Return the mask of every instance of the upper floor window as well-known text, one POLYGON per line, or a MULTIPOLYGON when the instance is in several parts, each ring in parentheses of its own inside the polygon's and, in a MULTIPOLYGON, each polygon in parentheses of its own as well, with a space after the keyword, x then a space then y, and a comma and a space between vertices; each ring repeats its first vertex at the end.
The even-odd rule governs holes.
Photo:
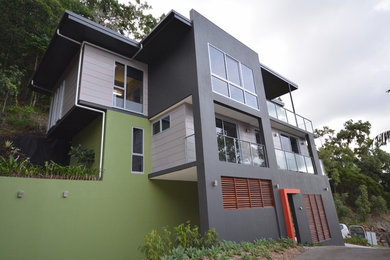
POLYGON ((226 54, 210 45, 209 47, 212 87, 214 92, 221 94, 241 103, 245 104, 251 107, 258 109, 258 103, 253 74, 252 70, 243 64, 226 54))
POLYGON ((142 71, 126 65, 116 62, 115 65, 115 75, 113 93, 113 106, 116 107, 132 111, 134 112, 143 113, 143 73, 142 71))
POLYGON ((153 131, 153 135, 157 134, 169 128, 170 128, 170 116, 167 116, 153 123, 152 127, 153 131))

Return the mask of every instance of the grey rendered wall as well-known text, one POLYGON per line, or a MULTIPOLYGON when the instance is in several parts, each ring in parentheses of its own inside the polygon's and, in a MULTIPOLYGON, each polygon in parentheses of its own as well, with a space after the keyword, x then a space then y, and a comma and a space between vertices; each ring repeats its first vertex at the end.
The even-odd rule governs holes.
POLYGON ((144 71, 144 92, 143 96, 144 106, 144 114, 147 115, 148 101, 148 78, 147 65, 140 62, 134 61, 104 50, 98 48, 88 44, 84 46, 83 58, 81 75, 80 92, 79 100, 98 105, 99 106, 112 107, 113 101, 112 102, 114 79, 115 61, 138 69, 144 71))
POLYGON ((149 78, 149 116, 152 117, 189 96, 193 94, 197 86, 195 53, 193 35, 190 30, 183 35, 181 41, 173 43, 168 49, 164 50, 162 56, 149 62, 148 64, 149 78))
MULTIPOLYGON (((330 186, 326 177, 279 170, 277 166, 273 143, 270 120, 268 115, 258 56, 256 53, 200 15, 197 11, 191 10, 191 18, 193 22, 197 69, 198 93, 194 94, 193 103, 198 168, 198 191, 199 195, 201 228, 203 231, 213 227, 218 231, 221 239, 246 240, 251 240, 262 237, 278 238, 287 236, 280 196, 280 188, 300 189, 302 194, 322 194, 332 238, 328 243, 333 244, 343 244, 338 227, 338 220, 330 192, 324 193, 325 186, 330 186), (269 168, 265 168, 221 162, 217 159, 217 145, 215 131, 215 119, 214 102, 218 102, 259 118, 264 134, 264 139, 267 151, 269 168), (255 79, 256 90, 259 100, 259 111, 253 109, 212 92, 210 75, 208 51, 208 44, 215 46, 238 60, 253 70, 255 79), (220 183, 221 176, 231 176, 272 180, 274 191, 275 209, 223 210, 222 193, 220 185, 215 188, 212 184, 215 179, 220 183)), ((306 212, 303 210, 297 213, 300 226, 300 233, 303 240, 309 241, 310 235, 307 223, 306 212)), ((295 200, 298 208, 301 195, 297 195, 295 200)), ((315 151, 313 156, 318 165, 318 157, 315 151)), ((309 146, 315 150, 314 143, 309 142, 309 146)), ((310 136, 309 141, 314 140, 310 136)))

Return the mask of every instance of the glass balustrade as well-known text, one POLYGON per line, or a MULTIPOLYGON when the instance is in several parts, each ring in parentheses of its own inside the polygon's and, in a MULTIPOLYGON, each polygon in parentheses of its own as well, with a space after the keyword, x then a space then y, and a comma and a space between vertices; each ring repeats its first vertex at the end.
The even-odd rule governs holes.
POLYGON ((194 134, 185 137, 185 152, 186 162, 191 162, 196 161, 196 157, 195 142, 195 138, 194 134))
POLYGON ((240 164, 250 165, 262 167, 266 167, 265 151, 264 146, 260 144, 253 143, 245 141, 235 138, 217 134, 217 140, 218 148, 219 160, 229 162, 240 164))
POLYGON ((267 104, 268 112, 270 116, 279 120, 287 123, 309 132, 313 133, 313 129, 312 122, 309 120, 297 114, 295 114, 291 111, 285 108, 270 101, 267 101, 267 104))
POLYGON ((290 152, 277 149, 275 149, 276 158, 277 160, 277 164, 280 169, 293 171, 309 173, 314 174, 314 169, 311 157, 306 156, 290 152))

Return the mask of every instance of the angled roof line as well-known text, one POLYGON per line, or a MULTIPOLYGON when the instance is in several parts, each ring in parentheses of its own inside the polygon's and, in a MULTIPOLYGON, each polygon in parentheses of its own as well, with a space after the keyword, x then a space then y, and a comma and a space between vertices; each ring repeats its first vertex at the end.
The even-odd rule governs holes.
MULTIPOLYGON (((138 42, 127 37, 113 30, 101 25, 86 18, 82 16, 72 12, 68 10, 64 12, 68 15, 68 19, 72 20, 76 22, 84 25, 112 37, 113 38, 120 40, 124 42, 132 45, 136 47, 140 47, 138 42)), ((63 21, 61 20, 60 25, 63 21)), ((57 28, 61 27, 59 25, 57 28)))
POLYGON ((292 86, 295 86, 293 87, 298 88, 298 85, 290 80, 289 80, 275 71, 264 65, 265 64, 260 63, 260 67, 270 73, 277 77, 286 82, 292 86))
POLYGON ((172 19, 176 19, 189 26, 192 26, 192 21, 179 13, 172 9, 153 29, 149 34, 142 39, 140 43, 143 45, 148 44, 148 42, 152 41, 152 40, 167 24, 172 19))

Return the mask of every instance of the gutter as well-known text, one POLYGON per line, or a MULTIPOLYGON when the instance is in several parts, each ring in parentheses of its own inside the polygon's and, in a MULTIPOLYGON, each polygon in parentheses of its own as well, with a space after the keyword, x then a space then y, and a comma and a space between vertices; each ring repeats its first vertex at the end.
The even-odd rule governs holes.
POLYGON ((105 125, 105 112, 101 110, 96 109, 86 106, 81 105, 78 103, 79 99, 79 94, 81 75, 81 70, 83 54, 85 42, 79 42, 66 36, 61 34, 59 30, 58 28, 56 32, 58 36, 80 45, 79 60, 78 64, 77 81, 76 85, 75 106, 81 108, 100 113, 102 113, 102 122, 101 139, 100 150, 99 171, 99 180, 103 179, 102 178, 102 174, 103 154, 104 143, 105 125))

